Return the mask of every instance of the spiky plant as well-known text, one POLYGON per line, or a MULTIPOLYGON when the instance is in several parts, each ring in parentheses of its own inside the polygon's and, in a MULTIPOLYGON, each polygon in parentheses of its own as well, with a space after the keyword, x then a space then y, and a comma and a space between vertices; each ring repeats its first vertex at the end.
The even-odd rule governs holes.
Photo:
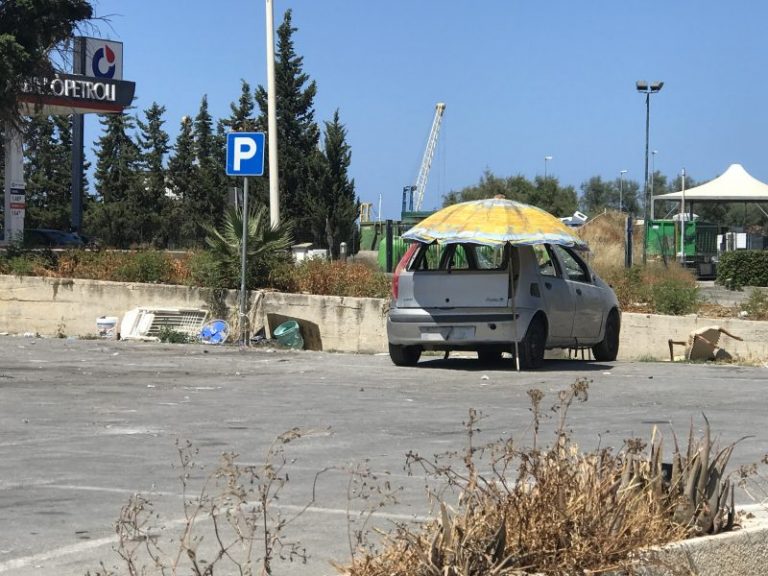
MULTIPOLYGON (((271 266, 285 256, 292 243, 292 231, 293 227, 291 222, 282 222, 274 229, 270 226, 269 215, 266 205, 256 204, 249 208, 246 235, 246 285, 251 288, 263 285, 271 266)), ((230 207, 225 213, 224 223, 220 229, 208 227, 205 241, 215 262, 223 287, 235 287, 239 285, 241 266, 243 220, 242 212, 230 207)))

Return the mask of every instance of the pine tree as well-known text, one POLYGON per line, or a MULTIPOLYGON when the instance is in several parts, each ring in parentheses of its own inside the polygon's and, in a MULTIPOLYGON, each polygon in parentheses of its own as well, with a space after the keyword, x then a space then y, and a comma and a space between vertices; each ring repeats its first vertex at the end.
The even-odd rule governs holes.
POLYGON ((194 237, 195 223, 189 219, 193 217, 193 199, 198 195, 197 188, 199 184, 197 177, 198 168, 195 163, 194 144, 192 133, 192 122, 189 116, 182 117, 179 133, 176 139, 168 165, 168 174, 169 186, 172 193, 168 210, 168 224, 175 224, 176 234, 169 238, 170 243, 174 245, 188 246, 201 245, 194 237))
POLYGON ((195 244, 201 244, 205 236, 205 231, 208 226, 218 226, 223 220, 226 198, 227 184, 225 180, 224 167, 223 134, 220 129, 217 135, 213 130, 213 120, 209 112, 207 96, 203 96, 198 114, 195 118, 193 126, 194 155, 197 168, 198 185, 193 190, 197 193, 189 198, 189 207, 195 211, 192 215, 195 225, 194 233, 195 244))
MULTIPOLYGON (((227 132, 233 132, 254 131, 258 130, 257 120, 254 115, 255 102, 252 90, 248 82, 241 80, 241 93, 239 101, 230 103, 231 116, 221 120, 218 126, 218 134, 220 138, 222 153, 225 157, 224 149, 227 132)), ((250 195, 252 199, 265 205, 267 204, 267 186, 258 179, 250 179, 249 183, 250 195)), ((227 177, 225 184, 226 189, 236 187, 243 190, 243 178, 237 178, 227 177)), ((222 167, 226 158, 222 158, 222 167)))
MULTIPOLYGON (((295 231, 296 241, 306 241, 313 237, 307 225, 310 215, 304 200, 317 193, 322 172, 317 156, 320 132, 314 118, 314 99, 317 89, 316 85, 303 70, 303 58, 295 53, 292 37, 297 28, 292 27, 292 13, 289 9, 285 14, 283 22, 278 28, 275 73, 281 208, 281 218, 296 221, 295 231)), ((261 112, 258 123, 260 129, 267 129, 267 90, 261 86, 256 89, 255 97, 261 112)))
POLYGON ((324 173, 320 193, 315 197, 320 200, 316 205, 311 205, 311 199, 307 197, 307 204, 313 208, 310 215, 315 242, 329 247, 333 256, 338 257, 340 242, 346 242, 352 245, 355 222, 359 209, 359 203, 356 197, 354 180, 349 179, 348 171, 351 161, 351 151, 346 139, 347 130, 340 120, 339 113, 336 109, 332 121, 325 123, 323 158, 324 173))
POLYGON ((220 122, 226 130, 231 132, 246 131, 255 131, 257 128, 257 121, 254 115, 255 104, 254 97, 248 82, 241 80, 241 94, 237 103, 230 103, 231 114, 229 118, 224 119, 220 122))
POLYGON ((32 116, 25 124, 24 129, 25 152, 24 167, 27 206, 25 218, 25 225, 29 228, 59 228, 58 223, 51 223, 56 218, 50 218, 48 212, 49 201, 57 196, 57 185, 54 174, 55 154, 55 127, 51 116, 32 116))
POLYGON ((138 215, 139 237, 141 243, 151 242, 160 246, 166 246, 170 231, 165 230, 163 224, 163 216, 166 210, 166 179, 165 159, 169 151, 169 137, 163 128, 164 122, 162 117, 166 109, 155 102, 150 108, 144 111, 146 122, 137 121, 140 132, 138 136, 138 142, 141 154, 140 166, 143 172, 141 176, 142 184, 134 201, 138 215))
POLYGON ((139 196, 142 183, 139 176, 140 160, 139 148, 129 134, 134 128, 134 119, 125 112, 117 114, 102 115, 100 121, 105 131, 96 143, 97 160, 95 177, 98 202, 89 218, 92 228, 105 244, 122 248, 140 240, 138 229, 138 216, 135 212, 135 198, 139 196))
POLYGON ((24 169, 26 185, 27 205, 25 224, 27 228, 43 228, 68 229, 70 224, 71 204, 71 129, 69 116, 40 116, 30 117, 24 124, 24 134, 25 152, 24 169))
POLYGON ((138 146, 129 133, 135 129, 135 122, 133 117, 126 113, 100 115, 100 122, 104 129, 104 133, 97 142, 96 147, 97 164, 95 174, 97 194, 104 202, 111 203, 124 201, 129 198, 136 184, 140 157, 140 152, 138 146))

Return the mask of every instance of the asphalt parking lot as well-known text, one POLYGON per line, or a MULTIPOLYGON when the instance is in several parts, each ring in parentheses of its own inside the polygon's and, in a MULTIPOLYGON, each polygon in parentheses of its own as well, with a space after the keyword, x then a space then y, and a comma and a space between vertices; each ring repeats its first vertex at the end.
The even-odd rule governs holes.
MULTIPOLYGON (((222 452, 238 452, 240 463, 259 465, 274 436, 297 426, 305 436, 285 446, 290 477, 276 506, 287 518, 312 500, 311 508, 285 529, 285 538, 301 540, 310 555, 309 564, 275 563, 274 574, 335 574, 328 561, 349 559, 348 525, 366 506, 349 495, 350 475, 345 470, 364 465, 399 489, 398 503, 383 508, 374 521, 384 526, 428 513, 422 476, 409 476, 403 468, 408 450, 427 455, 463 449, 466 439, 463 424, 471 407, 483 413, 477 443, 504 437, 531 438, 529 388, 545 391, 545 407, 555 402, 556 394, 579 378, 590 379, 589 400, 570 409, 568 423, 583 448, 620 447, 624 438, 649 437, 653 425, 659 426, 671 443, 671 429, 684 438, 691 423, 699 431, 705 413, 722 444, 750 435, 736 447, 730 468, 759 461, 767 451, 768 368, 690 364, 548 361, 542 371, 515 374, 512 365, 482 366, 475 360, 425 357, 417 368, 396 368, 387 357, 205 346, 23 338, 0 337, 0 545, 0 575, 81 575, 105 565, 116 566, 114 523, 129 495, 140 492, 153 499, 166 527, 184 525, 184 511, 176 442, 193 444, 196 462, 207 468, 189 477, 190 487, 211 472, 222 452)), ((552 438, 550 426, 541 437, 552 438)))

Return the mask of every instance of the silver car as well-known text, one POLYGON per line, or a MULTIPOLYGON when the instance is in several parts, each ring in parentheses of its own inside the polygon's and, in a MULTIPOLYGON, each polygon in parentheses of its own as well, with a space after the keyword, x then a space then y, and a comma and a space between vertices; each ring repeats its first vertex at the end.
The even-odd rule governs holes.
POLYGON ((468 243, 440 245, 415 242, 411 245, 395 271, 387 327, 390 357, 397 366, 411 366, 417 364, 423 350, 475 350, 481 362, 499 360, 505 351, 514 354, 516 341, 521 367, 540 368, 547 348, 590 349, 598 361, 611 361, 617 358, 621 320, 619 303, 612 288, 596 275, 574 249, 558 245, 512 246, 508 244, 491 247, 468 243))

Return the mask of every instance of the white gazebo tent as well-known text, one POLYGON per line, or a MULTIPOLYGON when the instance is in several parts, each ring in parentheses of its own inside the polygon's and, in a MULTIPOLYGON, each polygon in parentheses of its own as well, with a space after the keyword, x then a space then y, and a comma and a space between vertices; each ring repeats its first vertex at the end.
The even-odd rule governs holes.
POLYGON ((705 201, 722 203, 735 202, 755 203, 768 202, 768 184, 762 182, 753 177, 739 164, 732 164, 722 175, 704 184, 686 190, 654 196, 652 201, 678 201, 688 203, 705 201))
POLYGON ((681 239, 684 235, 683 231, 686 219, 683 213, 688 208, 691 219, 693 219, 693 202, 713 202, 724 203, 743 202, 745 206, 745 220, 747 203, 753 203, 768 217, 768 213, 757 203, 762 202, 768 202, 768 184, 761 182, 752 176, 739 164, 731 164, 725 172, 718 177, 704 184, 686 190, 654 196, 653 201, 680 201, 681 239))

